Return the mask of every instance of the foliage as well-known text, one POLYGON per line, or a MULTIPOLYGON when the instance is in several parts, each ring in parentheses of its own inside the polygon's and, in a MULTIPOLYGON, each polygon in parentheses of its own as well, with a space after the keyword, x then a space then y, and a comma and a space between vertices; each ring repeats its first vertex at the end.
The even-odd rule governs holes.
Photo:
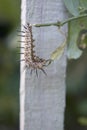
MULTIPOLYGON (((86 46, 84 46, 84 42, 80 40, 82 39, 79 38, 82 37, 84 35, 84 31, 80 36, 80 37, 79 36, 80 32, 85 29, 86 30, 87 30, 87 18, 79 18, 79 19, 72 21, 71 20, 68 24, 68 30, 69 28, 68 35, 68 50, 67 54, 68 52, 68 58, 70 59, 74 59, 72 58, 76 59, 80 57, 82 53, 82 52, 81 48, 82 50, 84 47, 84 50, 86 46), (80 45, 81 42, 81 46, 80 45)), ((64 2, 66 6, 66 7, 71 14, 71 15, 76 16, 78 17, 79 15, 87 13, 87 0, 64 0, 64 2)), ((86 31, 85 36, 87 36, 87 31, 86 31)), ((85 44, 87 44, 86 42, 85 44)), ((85 37, 84 38, 85 40, 85 37)))
MULTIPOLYGON (((68 25, 68 36, 67 43, 68 41, 67 45, 68 43, 67 49, 67 53, 68 59, 76 59, 80 57, 83 51, 87 46, 87 24, 86 20, 87 22, 87 17, 80 18, 82 17, 79 16, 86 14, 87 14, 87 0, 64 0, 64 2, 66 6, 66 7, 71 15, 72 16, 71 19, 69 19, 63 22, 59 22, 59 25, 57 26, 61 26, 60 27, 66 23, 67 21, 68 25)), ((57 58, 56 54, 58 53, 58 57, 60 55, 61 57, 61 47, 58 48, 52 53, 56 55, 53 57, 56 57, 57 58), (57 53, 54 53, 55 52, 57 53)), ((64 49, 63 47, 62 49, 64 49)))
MULTIPOLYGON (((84 49, 86 49, 87 52, 86 46, 87 48, 87 24, 86 20, 87 22, 87 17, 83 17, 85 18, 79 18, 75 20, 68 22, 68 45, 67 50, 68 58, 71 59, 75 59, 79 58, 82 54, 84 49)), ((87 14, 87 0, 64 0, 65 5, 67 9, 72 17, 77 17, 84 14, 87 14)), ((73 103, 74 108, 73 108, 77 115, 78 112, 79 113, 77 117, 75 118, 78 118, 76 122, 77 122, 81 125, 86 127, 87 125, 87 98, 83 98, 83 99, 79 101, 80 102, 75 101, 76 104, 73 103), (75 109, 76 106, 76 111, 75 109)), ((74 91, 74 89, 78 90, 78 86, 79 87, 79 91, 77 91, 77 94, 80 93, 81 95, 80 88, 81 84, 77 85, 76 87, 76 89, 74 85, 75 83, 73 81, 77 82, 78 80, 80 81, 86 80, 84 79, 82 80, 78 79, 79 77, 79 76, 78 74, 78 78, 76 78, 76 81, 72 79, 71 78, 72 82, 71 81, 69 87, 73 85, 74 86, 72 90, 73 93, 74 91)), ((82 56, 80 59, 80 63, 82 64, 82 56)), ((86 86, 85 82, 83 85, 84 86, 86 86)), ((80 69, 79 71, 76 73, 80 73, 80 69)), ((75 94, 74 92, 74 96, 76 96, 75 94)), ((80 97, 79 95, 79 99, 81 99, 80 97)), ((75 78, 75 73, 74 76, 75 78)), ((69 80, 69 75, 68 78, 69 80)), ((79 65, 80 67, 80 64, 79 65)), ((72 98, 72 95, 71 96, 72 98)), ((72 108, 72 105, 71 106, 72 108)))

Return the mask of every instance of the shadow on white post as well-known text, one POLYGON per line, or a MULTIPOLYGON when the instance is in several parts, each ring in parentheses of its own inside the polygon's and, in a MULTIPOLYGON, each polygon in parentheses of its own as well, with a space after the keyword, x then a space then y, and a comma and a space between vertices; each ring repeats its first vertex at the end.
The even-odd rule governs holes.
MULTIPOLYGON (((32 75, 31 76, 29 70, 24 71, 23 73, 24 62, 21 62, 21 70, 20 91, 20 130, 63 130, 64 128, 64 120, 65 100, 65 85, 66 65, 66 51, 65 51, 62 57, 54 62, 45 69, 47 76, 45 76, 39 69, 38 72, 38 79, 34 71, 32 75)), ((41 23, 45 23, 56 22, 56 21, 65 19, 66 15, 64 5, 62 0, 22 0, 21 11, 21 23, 25 26, 28 22, 32 24, 37 23, 37 24, 41 23)), ((33 27, 33 34, 35 41, 34 43, 36 47, 36 53, 41 57, 47 59, 49 59, 50 55, 56 48, 62 44, 64 40, 64 36, 59 32, 57 27, 53 26, 49 26, 51 27, 41 27, 39 28, 33 27)), ((68 27, 64 27, 63 30, 65 33, 68 27)), ((22 45, 23 47, 23 42, 22 45)))

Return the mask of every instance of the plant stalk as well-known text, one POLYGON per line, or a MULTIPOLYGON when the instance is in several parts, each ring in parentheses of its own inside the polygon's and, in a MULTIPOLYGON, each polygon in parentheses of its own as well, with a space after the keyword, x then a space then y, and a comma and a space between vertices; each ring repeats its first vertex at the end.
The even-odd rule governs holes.
POLYGON ((57 26, 60 27, 67 23, 75 20, 80 18, 87 17, 87 14, 82 14, 84 15, 80 15, 78 16, 72 17, 62 22, 59 21, 54 23, 50 23, 40 24, 34 24, 31 26, 40 27, 53 26, 57 26))

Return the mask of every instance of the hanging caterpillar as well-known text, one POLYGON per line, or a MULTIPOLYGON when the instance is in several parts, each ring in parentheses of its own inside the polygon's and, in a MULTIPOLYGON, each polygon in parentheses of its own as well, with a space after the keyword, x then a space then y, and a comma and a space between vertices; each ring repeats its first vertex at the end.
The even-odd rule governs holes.
POLYGON ((30 68, 31 70, 32 73, 32 70, 36 70, 36 75, 37 73, 37 71, 38 69, 44 72, 44 73, 46 76, 46 72, 44 71, 44 67, 49 65, 51 62, 51 61, 49 58, 48 60, 41 58, 38 56, 36 56, 34 49, 35 45, 33 44, 34 40, 33 39, 32 28, 31 24, 27 23, 26 27, 25 25, 24 27, 24 31, 20 31, 23 35, 20 36, 24 37, 25 40, 20 42, 24 42, 24 48, 23 46, 24 50, 24 53, 21 54, 24 54, 24 59, 21 61, 25 61, 25 68, 30 68))

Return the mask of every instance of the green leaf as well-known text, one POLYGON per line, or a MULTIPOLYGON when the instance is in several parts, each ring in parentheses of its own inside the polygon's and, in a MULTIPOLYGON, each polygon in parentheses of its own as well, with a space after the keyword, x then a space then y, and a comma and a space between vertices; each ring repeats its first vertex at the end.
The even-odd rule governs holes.
POLYGON ((72 15, 77 16, 79 15, 79 8, 78 10, 79 4, 79 0, 64 0, 65 5, 68 10, 72 15))
MULTIPOLYGON (((70 21, 72 22, 68 23, 69 26, 69 30, 68 37, 69 35, 68 40, 68 50, 67 54, 69 59, 76 59, 80 57, 82 53, 82 50, 80 49, 85 49, 87 45, 87 36, 86 34, 84 39, 80 39, 82 38, 82 34, 81 37, 79 35, 81 31, 85 29, 86 31, 87 27, 87 18, 79 18, 78 20, 70 21)), ((64 2, 66 6, 66 7, 71 14, 75 16, 78 16, 82 13, 86 13, 87 9, 87 0, 64 0, 64 2)))
POLYGON ((66 45, 66 41, 64 41, 64 43, 60 46, 57 48, 56 49, 51 55, 51 60, 59 59, 62 55, 64 51, 64 49, 66 45))
POLYGON ((87 18, 81 18, 77 20, 75 20, 73 21, 68 24, 69 25, 68 38, 68 43, 67 54, 69 59, 76 59, 80 57, 82 53, 82 50, 78 48, 78 43, 79 45, 78 40, 80 31, 84 29, 87 29, 87 21, 86 23, 87 19, 87 18))
POLYGON ((80 13, 85 11, 86 9, 87 11, 87 0, 64 0, 65 5, 68 10, 72 15, 76 16, 80 15, 80 13))

